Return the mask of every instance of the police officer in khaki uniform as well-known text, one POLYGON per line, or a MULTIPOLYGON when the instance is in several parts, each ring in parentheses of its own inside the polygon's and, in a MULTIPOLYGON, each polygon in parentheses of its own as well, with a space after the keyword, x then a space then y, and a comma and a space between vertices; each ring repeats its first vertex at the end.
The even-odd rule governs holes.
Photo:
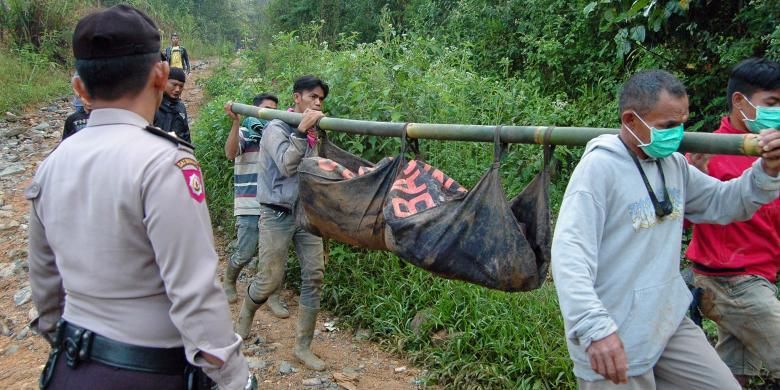
POLYGON ((29 266, 33 300, 39 312, 38 328, 52 343, 52 353, 41 377, 41 388, 64 389, 160 389, 211 388, 210 379, 222 389, 250 389, 257 386, 239 349, 242 340, 232 331, 227 299, 215 279, 217 261, 201 173, 190 146, 150 125, 166 85, 169 65, 160 61, 158 29, 143 12, 127 6, 117 6, 91 14, 80 20, 74 32, 73 45, 79 77, 73 80, 73 88, 92 102, 94 109, 86 127, 61 144, 40 166, 25 194, 32 204, 29 227, 29 266))

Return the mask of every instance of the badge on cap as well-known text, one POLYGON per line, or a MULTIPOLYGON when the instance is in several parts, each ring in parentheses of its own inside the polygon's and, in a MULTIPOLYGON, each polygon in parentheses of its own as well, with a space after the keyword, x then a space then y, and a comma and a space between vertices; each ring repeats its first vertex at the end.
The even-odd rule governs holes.
POLYGON ((182 158, 176 162, 176 166, 180 169, 183 175, 191 197, 199 203, 203 202, 205 198, 205 189, 203 183, 202 176, 198 162, 191 158, 182 158))

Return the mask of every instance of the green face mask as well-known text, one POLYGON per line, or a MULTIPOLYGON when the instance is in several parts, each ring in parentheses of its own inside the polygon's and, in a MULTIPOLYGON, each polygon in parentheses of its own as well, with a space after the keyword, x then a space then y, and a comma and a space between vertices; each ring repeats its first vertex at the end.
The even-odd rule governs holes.
POLYGON ((748 119, 744 112, 741 109, 740 112, 744 119, 744 123, 749 130, 754 133, 758 133, 762 130, 771 128, 780 129, 780 107, 755 106, 746 96, 745 99, 750 105, 756 109, 756 115, 755 119, 748 119))
POLYGON ((659 129, 649 126, 635 111, 634 113, 641 122, 651 130, 651 138, 650 143, 645 144, 634 132, 633 130, 626 126, 627 129, 639 142, 638 146, 649 156, 655 158, 663 158, 669 156, 678 149, 682 140, 684 133, 684 128, 683 124, 669 129, 659 129))

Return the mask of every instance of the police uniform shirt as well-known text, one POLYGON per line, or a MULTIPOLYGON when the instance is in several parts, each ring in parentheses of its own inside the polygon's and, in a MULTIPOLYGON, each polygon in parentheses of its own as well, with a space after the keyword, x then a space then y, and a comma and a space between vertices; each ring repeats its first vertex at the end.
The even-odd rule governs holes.
POLYGON ((215 250, 201 173, 191 150, 146 130, 147 121, 133 112, 117 109, 97 109, 92 112, 87 127, 78 133, 79 142, 63 142, 41 165, 25 194, 32 202, 29 228, 29 273, 34 301, 40 312, 39 326, 42 331, 52 331, 60 316, 72 323, 114 340, 141 346, 166 348, 184 346, 189 362, 199 366, 223 388, 243 388, 249 370, 239 350, 241 340, 233 331, 226 297, 215 280, 218 258, 215 250), (213 367, 195 354, 204 351, 224 361, 222 368, 213 367))

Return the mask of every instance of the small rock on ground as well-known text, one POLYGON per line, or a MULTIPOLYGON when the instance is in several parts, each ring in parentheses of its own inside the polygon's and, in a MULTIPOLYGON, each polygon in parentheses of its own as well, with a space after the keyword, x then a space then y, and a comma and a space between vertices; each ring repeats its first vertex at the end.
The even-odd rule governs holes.
POLYGON ((39 316, 39 314, 36 308, 36 307, 33 306, 28 312, 28 319, 29 321, 33 321, 35 319, 39 316))
POLYGON ((18 306, 20 306, 30 301, 31 297, 31 287, 27 286, 21 289, 15 293, 13 299, 14 299, 14 303, 18 306))
POLYGON ((371 331, 368 329, 359 329, 355 334, 354 338, 358 340, 369 340, 371 336, 371 331))
POLYGON ((24 167, 20 165, 11 165, 1 171, 0 172, 0 177, 3 177, 18 174, 24 172, 24 167))
POLYGON ((285 361, 281 361, 279 365, 279 373, 286 375, 295 372, 295 370, 293 366, 289 363, 285 361))
POLYGON ((249 367, 251 369, 262 370, 268 367, 270 363, 266 361, 255 357, 250 357, 246 359, 249 367))
POLYGON ((29 327, 24 327, 18 334, 16 337, 16 340, 22 340, 28 336, 29 332, 29 327))
POLYGON ((0 265, 0 279, 2 279, 10 277, 14 275, 14 272, 16 268, 15 264, 11 263, 8 263, 0 265))
POLYGON ((39 131, 45 130, 50 128, 51 126, 50 124, 46 122, 43 122, 39 124, 32 128, 32 130, 39 131))
POLYGON ((5 356, 9 356, 17 352, 19 348, 19 346, 15 344, 11 344, 4 352, 5 356))

